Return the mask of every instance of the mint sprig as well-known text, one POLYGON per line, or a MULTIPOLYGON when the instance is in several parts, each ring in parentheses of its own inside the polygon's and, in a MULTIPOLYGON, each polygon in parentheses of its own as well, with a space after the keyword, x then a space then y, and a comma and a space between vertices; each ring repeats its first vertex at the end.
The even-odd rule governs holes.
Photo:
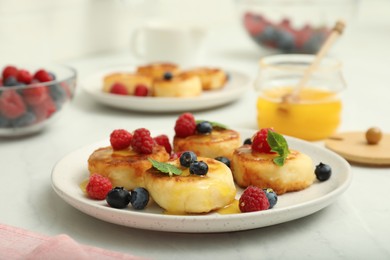
POLYGON ((228 127, 226 125, 216 122, 205 120, 196 120, 196 122, 195 120, 196 124, 206 121, 210 123, 213 128, 228 129, 228 127))
POLYGON ((286 159, 290 152, 289 149, 288 144, 285 138, 280 134, 270 130, 268 130, 267 139, 267 141, 271 148, 271 151, 278 153, 279 156, 274 158, 273 161, 276 165, 281 166, 285 165, 284 164, 286 159))
POLYGON ((171 164, 163 162, 159 162, 151 158, 148 158, 148 159, 152 164, 153 167, 163 173, 167 173, 170 176, 176 175, 180 175, 182 174, 182 170, 171 164))

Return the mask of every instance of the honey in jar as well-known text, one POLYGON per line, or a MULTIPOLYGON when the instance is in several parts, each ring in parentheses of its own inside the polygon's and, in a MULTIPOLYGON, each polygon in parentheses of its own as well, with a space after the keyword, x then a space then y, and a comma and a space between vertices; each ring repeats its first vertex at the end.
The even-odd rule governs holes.
POLYGON ((278 132, 287 135, 311 141, 324 139, 333 134, 341 123, 342 102, 339 93, 345 86, 344 81, 340 72, 340 63, 334 59, 326 58, 323 63, 311 76, 307 84, 298 92, 293 101, 285 98, 291 96, 296 86, 314 57, 313 55, 304 55, 292 54, 290 55, 276 55, 267 57, 261 60, 260 64, 261 68, 256 84, 259 94, 257 102, 257 122, 259 128, 272 127, 278 132))

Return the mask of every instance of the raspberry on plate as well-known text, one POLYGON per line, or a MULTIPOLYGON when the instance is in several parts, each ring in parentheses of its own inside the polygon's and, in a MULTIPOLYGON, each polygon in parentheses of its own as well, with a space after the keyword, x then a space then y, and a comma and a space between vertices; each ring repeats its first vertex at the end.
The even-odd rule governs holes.
POLYGON ((257 151, 255 152, 266 153, 274 153, 272 152, 271 152, 271 148, 267 141, 268 131, 268 130, 273 131, 275 131, 271 128, 264 128, 260 130, 259 130, 254 136, 252 143, 252 150, 257 151))
POLYGON ((117 83, 113 84, 110 90, 110 93, 114 94, 123 95, 127 95, 128 93, 126 86, 120 83, 117 83))
POLYGON ((104 200, 106 197, 108 193, 112 188, 112 186, 111 182, 108 178, 101 175, 95 173, 91 175, 88 183, 86 187, 86 191, 89 197, 93 199, 100 200, 104 200))
POLYGON ((132 137, 133 137, 131 133, 126 130, 122 129, 116 129, 118 130, 114 130, 110 135, 110 141, 111 145, 114 150, 121 150, 126 148, 130 146, 131 144, 132 137))
POLYGON ((195 134, 196 128, 196 122, 194 116, 190 113, 184 113, 180 115, 176 121, 175 128, 174 126, 175 133, 177 137, 186 137, 195 134))
POLYGON ((135 88, 135 90, 134 95, 136 96, 145 97, 143 96, 148 96, 148 92, 149 92, 148 88, 144 85, 137 85, 135 88))
POLYGON ((150 134, 150 131, 144 128, 140 128, 136 130, 135 130, 133 134, 133 137, 131 141, 131 146, 135 152, 143 154, 150 154, 154 151, 153 150, 154 141, 150 134))
POLYGON ((254 186, 248 186, 244 191, 239 200, 239 205, 240 211, 244 213, 247 212, 251 212, 265 210, 269 209, 270 206, 269 201, 265 193, 261 188, 254 186))
POLYGON ((158 145, 160 145, 164 146, 166 151, 167 151, 167 153, 171 154, 172 150, 172 147, 169 140, 168 136, 164 134, 157 136, 153 138, 158 145))

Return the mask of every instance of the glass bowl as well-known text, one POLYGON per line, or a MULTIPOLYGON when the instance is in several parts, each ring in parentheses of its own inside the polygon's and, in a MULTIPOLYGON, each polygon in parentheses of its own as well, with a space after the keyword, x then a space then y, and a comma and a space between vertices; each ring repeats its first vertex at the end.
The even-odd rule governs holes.
POLYGON ((240 18, 246 31, 250 37, 255 43, 263 48, 275 50, 284 53, 300 53, 313 54, 317 52, 338 20, 350 21, 357 9, 358 5, 358 0, 238 0, 238 4, 240 12, 240 18))
POLYGON ((73 68, 62 65, 51 64, 38 66, 32 65, 21 65, 16 66, 8 65, 1 66, 0 83, 0 135, 1 137, 26 135, 36 133, 42 130, 58 117, 74 97, 76 82, 76 72, 73 68))

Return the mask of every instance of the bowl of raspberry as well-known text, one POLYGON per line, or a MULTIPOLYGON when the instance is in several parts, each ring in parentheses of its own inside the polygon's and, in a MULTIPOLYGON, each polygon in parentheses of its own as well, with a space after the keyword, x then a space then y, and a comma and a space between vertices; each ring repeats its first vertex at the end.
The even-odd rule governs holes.
POLYGON ((65 107, 69 104, 73 97, 76 85, 76 72, 73 68, 62 65, 44 65, 40 66, 22 65, 13 65, 7 64, 0 67, 0 137, 18 136, 38 133, 44 129, 61 114, 65 107))
POLYGON ((316 54, 328 36, 337 20, 350 21, 356 12, 359 0, 255 0, 238 0, 240 18, 245 30, 255 44, 264 49, 285 53, 299 53, 316 54))

